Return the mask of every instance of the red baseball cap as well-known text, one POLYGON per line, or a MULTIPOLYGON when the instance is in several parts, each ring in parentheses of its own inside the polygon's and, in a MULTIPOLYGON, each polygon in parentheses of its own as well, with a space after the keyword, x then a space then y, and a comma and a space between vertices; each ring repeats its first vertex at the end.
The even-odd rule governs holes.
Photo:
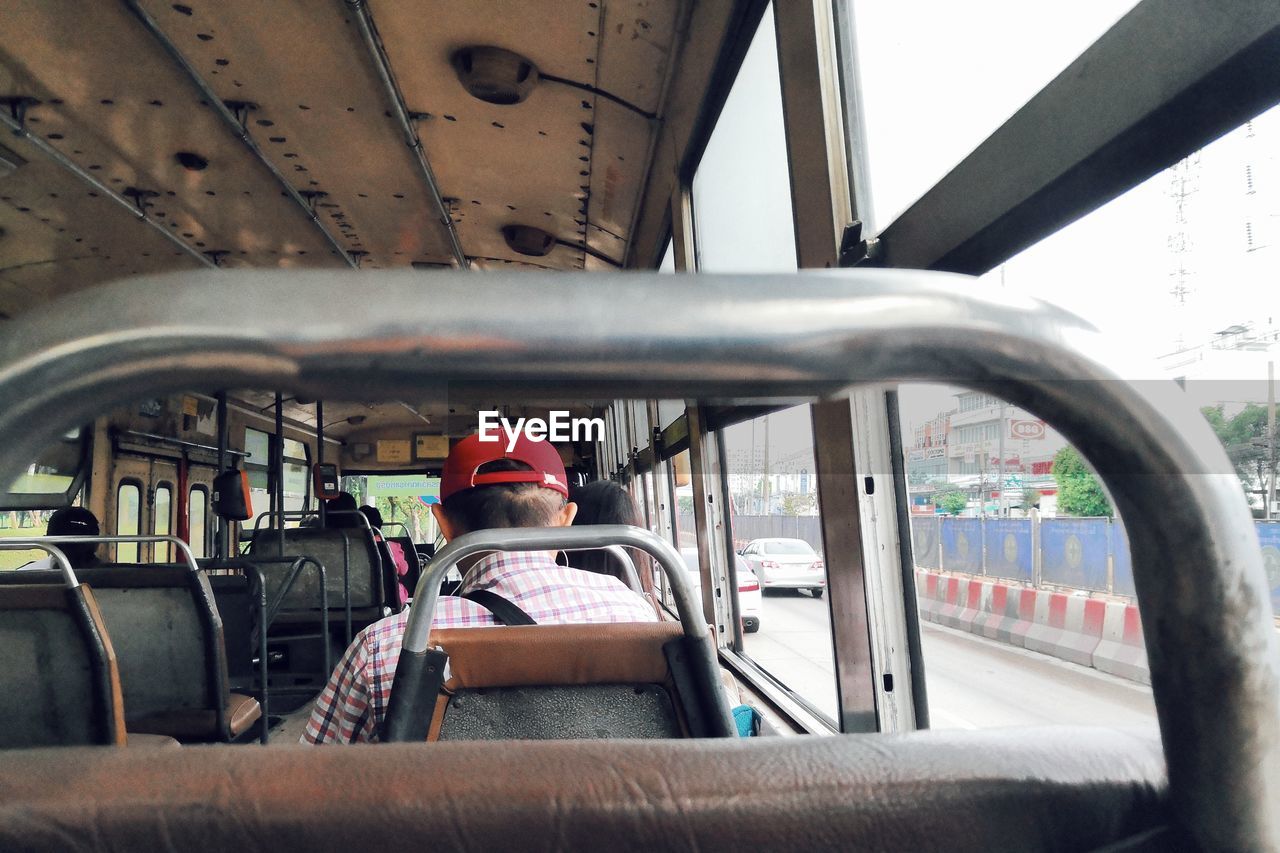
POLYGON ((478 433, 463 439, 451 449, 442 471, 439 498, 443 502, 456 493, 475 487, 494 484, 533 483, 556 491, 568 498, 568 489, 566 472, 558 451, 546 440, 532 440, 522 432, 517 437, 513 450, 507 451, 508 439, 504 434, 495 441, 482 442, 478 433), (502 459, 510 459, 528 466, 530 470, 508 470, 476 474, 477 470, 484 465, 502 459))

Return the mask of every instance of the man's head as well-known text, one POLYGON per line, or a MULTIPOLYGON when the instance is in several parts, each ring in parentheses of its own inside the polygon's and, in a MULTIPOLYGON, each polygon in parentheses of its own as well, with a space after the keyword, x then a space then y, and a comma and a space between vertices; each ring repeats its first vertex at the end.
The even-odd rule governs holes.
MULTIPOLYGON (((50 516, 46 532, 48 536, 98 536, 100 532, 99 522, 92 512, 82 507, 68 507, 56 511, 50 516)), ((70 543, 65 545, 59 546, 74 567, 83 568, 95 561, 97 547, 96 543, 70 543)))
POLYGON ((472 435, 459 442, 451 451, 442 472, 440 492, 441 504, 432 506, 432 510, 446 540, 477 530, 496 528, 566 526, 572 523, 577 506, 567 501, 568 489, 566 472, 557 451, 546 441, 534 441, 521 434, 509 452, 505 441, 481 442, 478 435, 472 435))

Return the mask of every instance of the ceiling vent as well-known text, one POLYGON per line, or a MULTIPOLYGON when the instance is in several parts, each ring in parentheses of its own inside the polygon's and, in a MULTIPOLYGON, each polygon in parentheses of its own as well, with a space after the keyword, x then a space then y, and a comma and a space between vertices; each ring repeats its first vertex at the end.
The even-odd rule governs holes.
POLYGON ((525 101, 540 78, 536 67, 530 60, 513 52, 500 48, 488 46, 463 47, 453 54, 451 61, 460 82, 473 97, 489 103, 500 105, 512 105, 525 101))
POLYGON ((503 227, 502 232, 507 246, 512 250, 524 256, 543 257, 550 253, 556 242, 554 236, 538 228, 520 225, 509 225, 503 227))

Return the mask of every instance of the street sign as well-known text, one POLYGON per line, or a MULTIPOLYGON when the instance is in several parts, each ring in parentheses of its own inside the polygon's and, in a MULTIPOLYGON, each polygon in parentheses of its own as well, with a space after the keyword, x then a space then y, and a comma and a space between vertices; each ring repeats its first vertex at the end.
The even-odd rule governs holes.
POLYGON ((1046 433, 1046 426, 1044 422, 1039 420, 1017 419, 1010 419, 1009 424, 1009 434, 1011 438, 1028 440, 1043 439, 1046 433))

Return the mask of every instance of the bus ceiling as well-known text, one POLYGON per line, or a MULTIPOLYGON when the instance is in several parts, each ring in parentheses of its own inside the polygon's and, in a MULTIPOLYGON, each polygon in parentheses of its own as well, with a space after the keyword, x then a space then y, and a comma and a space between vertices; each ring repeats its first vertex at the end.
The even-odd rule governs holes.
POLYGON ((665 241, 672 181, 708 111, 718 109, 715 80, 733 76, 728 47, 764 4, 694 3, 678 0, 637 3, 515 4, 479 38, 467 4, 431 4, 431 27, 420 26, 428 4, 310 4, 304 16, 294 6, 242 7, 233 3, 130 0, 79 7, 20 0, 0 13, 6 35, 0 57, 0 123, 9 130, 0 149, 0 315, 12 316, 69 291, 120 277, 204 267, 437 268, 600 270, 649 265, 665 241), (78 49, 69 52, 62 34, 75 31, 78 49))

